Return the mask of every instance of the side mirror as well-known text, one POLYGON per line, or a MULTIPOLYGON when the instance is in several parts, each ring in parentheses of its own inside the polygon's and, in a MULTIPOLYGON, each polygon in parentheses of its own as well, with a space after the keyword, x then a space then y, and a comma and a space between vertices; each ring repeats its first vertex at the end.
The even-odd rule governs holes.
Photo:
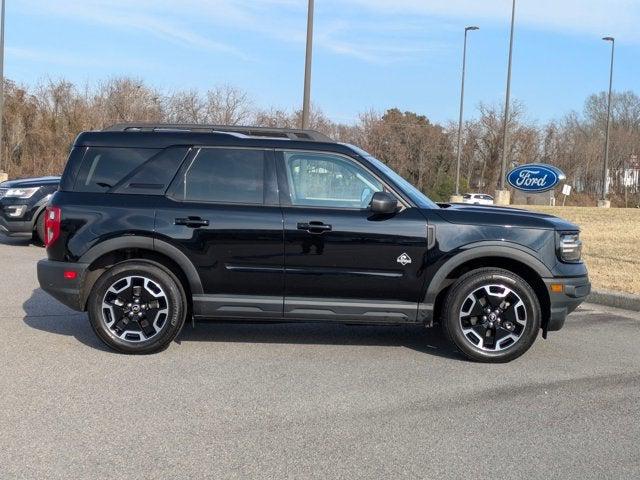
POLYGON ((398 209, 398 200, 394 196, 387 192, 379 191, 374 194, 371 201, 369 205, 369 209, 372 213, 384 215, 391 214, 395 213, 398 209))

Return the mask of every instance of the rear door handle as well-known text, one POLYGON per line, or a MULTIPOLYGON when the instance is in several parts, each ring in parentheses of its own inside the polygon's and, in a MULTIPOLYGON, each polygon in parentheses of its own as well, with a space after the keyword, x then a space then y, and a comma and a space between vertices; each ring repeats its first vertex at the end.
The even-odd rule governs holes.
POLYGON ((191 216, 186 218, 176 218, 174 222, 175 225, 185 226, 191 228, 199 228, 209 226, 209 220, 203 219, 200 217, 191 216))
POLYGON ((313 221, 306 223, 297 223, 297 229, 306 231, 313 234, 320 234, 332 230, 332 226, 319 221, 313 221))

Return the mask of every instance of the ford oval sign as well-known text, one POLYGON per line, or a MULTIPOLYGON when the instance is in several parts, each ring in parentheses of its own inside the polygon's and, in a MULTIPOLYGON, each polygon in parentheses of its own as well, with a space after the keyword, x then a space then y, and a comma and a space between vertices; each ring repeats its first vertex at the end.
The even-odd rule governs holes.
POLYGON ((507 174, 507 179, 509 184, 516 189, 526 192, 536 193, 540 192, 544 192, 552 189, 565 179, 564 173, 559 169, 551 165, 543 164, 525 164, 517 167, 507 174))

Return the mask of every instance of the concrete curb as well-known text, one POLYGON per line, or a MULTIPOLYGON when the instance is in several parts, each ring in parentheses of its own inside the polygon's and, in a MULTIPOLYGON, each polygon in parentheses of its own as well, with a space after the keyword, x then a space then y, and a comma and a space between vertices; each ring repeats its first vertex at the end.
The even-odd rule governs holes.
POLYGON ((631 294, 614 291, 599 289, 593 289, 587 298, 586 302, 634 311, 640 311, 640 295, 631 294))

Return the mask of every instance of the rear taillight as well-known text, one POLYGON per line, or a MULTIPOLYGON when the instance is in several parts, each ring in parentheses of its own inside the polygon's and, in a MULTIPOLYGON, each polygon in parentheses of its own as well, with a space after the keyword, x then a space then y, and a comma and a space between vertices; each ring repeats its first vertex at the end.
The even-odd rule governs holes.
POLYGON ((59 207, 51 206, 46 208, 45 217, 45 245, 48 247, 54 243, 58 238, 60 234, 61 216, 61 210, 59 207))

